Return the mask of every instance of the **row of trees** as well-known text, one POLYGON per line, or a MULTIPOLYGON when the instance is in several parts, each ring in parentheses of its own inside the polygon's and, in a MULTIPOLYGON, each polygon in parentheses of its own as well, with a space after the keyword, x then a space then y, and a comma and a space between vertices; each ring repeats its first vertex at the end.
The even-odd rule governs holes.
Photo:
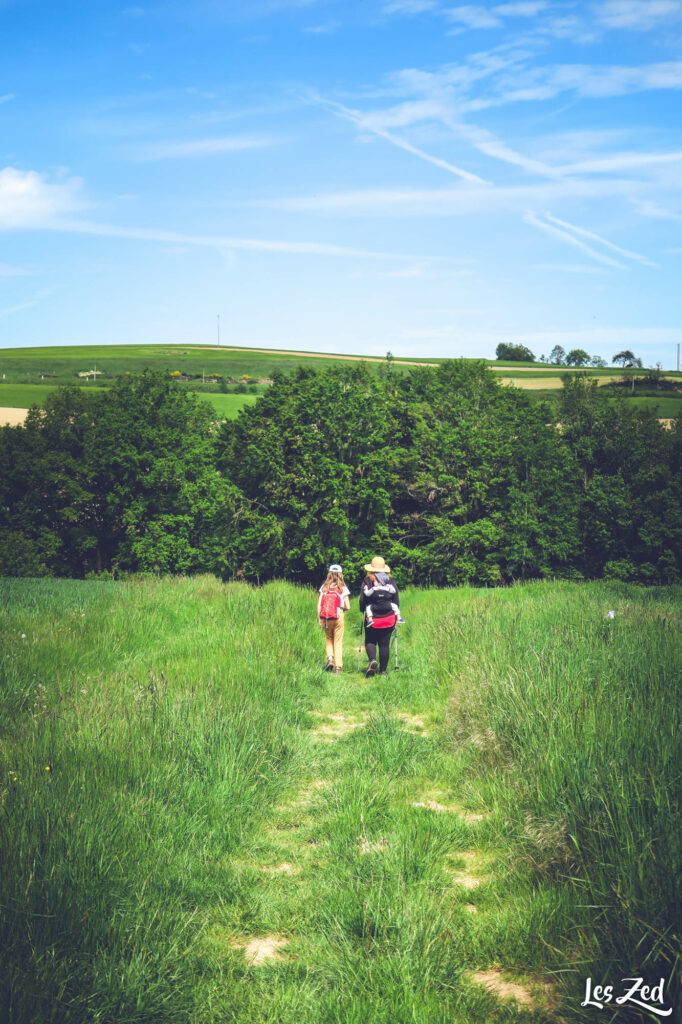
MULTIPOLYGON (((583 367, 587 366, 596 367, 606 367, 608 362, 599 355, 591 356, 584 349, 576 348, 566 352, 562 346, 555 345, 548 358, 544 355, 540 355, 540 362, 560 366, 583 367)), ((506 361, 536 362, 535 357, 531 350, 521 344, 499 343, 496 349, 496 359, 506 361)), ((630 350, 623 350, 612 357, 612 364, 620 365, 624 368, 642 368, 642 360, 634 355, 630 350)))
POLYGON ((606 399, 593 381, 566 378, 558 430, 548 406, 531 403, 523 392, 501 387, 483 363, 448 362, 437 368, 414 368, 408 375, 394 374, 390 365, 379 378, 360 366, 278 376, 265 395, 231 422, 215 425, 209 408, 163 376, 150 373, 119 381, 104 395, 64 388, 50 397, 44 412, 32 409, 25 426, 0 431, 0 574, 80 576, 98 571, 213 572, 225 578, 262 579, 281 575, 305 582, 316 580, 329 561, 341 561, 352 575, 377 551, 396 567, 400 580, 428 584, 496 584, 543 575, 571 578, 606 576, 656 583, 679 580, 682 573, 682 430, 664 431, 652 415, 606 399))

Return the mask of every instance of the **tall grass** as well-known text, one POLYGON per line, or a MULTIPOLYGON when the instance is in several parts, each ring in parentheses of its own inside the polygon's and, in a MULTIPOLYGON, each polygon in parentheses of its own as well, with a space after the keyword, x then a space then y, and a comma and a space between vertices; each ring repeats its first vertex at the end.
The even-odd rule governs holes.
MULTIPOLYGON (((121 1020, 187 1020, 201 963, 195 951, 204 907, 229 895, 230 875, 216 866, 235 847, 296 770, 293 733, 302 714, 294 685, 302 654, 296 627, 284 646, 272 626, 283 620, 283 587, 256 592, 196 580, 158 584, 5 582, 2 670, 4 711, 0 771, 2 790, 2 860, 0 938, 4 1018, 18 1021, 121 1020), (277 699, 271 700, 275 664, 277 699)), ((289 607, 303 595, 287 590, 289 607)))
MULTIPOLYGON (((497 966, 555 978, 563 991, 565 1020, 595 1020, 580 1008, 585 977, 617 985, 630 974, 669 978, 666 1000, 679 999, 680 759, 680 589, 650 590, 616 584, 531 584, 507 590, 407 591, 398 673, 368 681, 354 672, 355 614, 347 619, 346 669, 341 677, 323 673, 323 641, 314 620, 315 594, 282 582, 256 588, 204 578, 124 582, 2 580, 0 624, 0 1019, 16 1022, 315 1022, 460 1023, 546 1021, 546 1012, 498 1002, 470 981, 469 970, 497 966), (273 931, 287 935, 292 951, 284 961, 249 971, 233 938, 273 931), (436 785, 466 806, 491 812, 480 824, 414 807, 427 787, 436 785), (492 866, 480 890, 461 890, 446 872, 475 846, 492 866), (311 735, 320 715, 342 710, 361 716, 365 725, 328 744, 311 735), (420 715, 429 724, 423 735, 406 731, 398 712, 420 715), (292 860, 300 874, 270 876, 262 867, 292 860)), ((618 1021, 649 1019, 621 1008, 618 1021)))
POLYGON ((440 624, 446 638, 441 653, 453 682, 450 717, 453 736, 468 747, 485 778, 488 798, 503 808, 509 822, 510 855, 529 865, 537 875, 567 886, 571 894, 570 912, 556 933, 577 995, 587 973, 623 991, 621 978, 638 974, 669 979, 668 997, 679 1000, 682 909, 682 761, 680 688, 682 665, 680 589, 648 590, 601 583, 585 586, 540 583, 469 597, 448 625, 440 624), (575 964, 582 961, 586 968, 575 972, 575 964))

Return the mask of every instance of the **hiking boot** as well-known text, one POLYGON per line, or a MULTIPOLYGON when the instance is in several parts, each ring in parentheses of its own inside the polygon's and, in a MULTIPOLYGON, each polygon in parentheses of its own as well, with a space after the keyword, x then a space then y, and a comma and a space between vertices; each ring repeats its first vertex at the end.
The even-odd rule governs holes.
POLYGON ((372 660, 370 663, 368 668, 366 672, 366 677, 372 677, 375 675, 377 668, 377 664, 376 660, 372 660))
POLYGON ((330 672, 333 670, 333 660, 329 659, 325 667, 325 671, 330 672))

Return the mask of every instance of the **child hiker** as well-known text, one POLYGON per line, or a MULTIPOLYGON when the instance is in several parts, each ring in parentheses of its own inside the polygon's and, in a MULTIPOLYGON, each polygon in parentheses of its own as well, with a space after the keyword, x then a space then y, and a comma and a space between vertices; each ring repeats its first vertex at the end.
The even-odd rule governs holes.
POLYGON ((344 611, 350 609, 349 590, 345 585, 342 573, 342 567, 335 563, 329 566, 327 578, 320 588, 318 603, 318 616, 320 623, 324 629, 325 635, 327 662, 324 670, 340 673, 343 665, 344 611))

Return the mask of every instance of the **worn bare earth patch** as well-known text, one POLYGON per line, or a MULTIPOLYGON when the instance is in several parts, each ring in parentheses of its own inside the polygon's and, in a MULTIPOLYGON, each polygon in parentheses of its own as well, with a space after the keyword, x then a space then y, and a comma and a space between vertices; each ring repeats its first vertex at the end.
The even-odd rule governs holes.
POLYGON ((429 735, 428 728, 422 718, 405 712, 400 712, 397 716, 404 724, 406 731, 417 733, 425 737, 429 735))
POLYGON ((243 950, 247 961, 250 966, 259 966, 269 961, 283 959, 279 951, 288 945, 288 940, 282 935, 270 934, 265 936, 248 939, 234 939, 231 943, 233 948, 243 950))
POLYGON ((521 1006, 533 1009, 541 1008, 547 1011, 552 1011, 557 1009, 559 1002, 558 994, 554 985, 545 979, 535 978, 526 983, 507 979, 499 969, 490 969, 486 971, 479 971, 472 974, 473 980, 484 987, 500 999, 513 999, 521 1006))
POLYGON ((421 799, 412 802, 413 807, 426 809, 438 813, 448 813, 458 815, 468 824, 475 824, 484 820, 491 813, 487 811, 473 811, 449 800, 447 794, 440 790, 429 790, 428 792, 420 794, 421 799))
POLYGON ((484 881, 490 857, 476 850, 460 851, 453 855, 453 859, 464 862, 464 868, 453 866, 446 866, 445 870, 451 877, 454 883, 460 885, 469 890, 476 888, 484 881))
POLYGON ((327 742, 331 742, 344 736, 358 728, 364 727, 366 723, 364 719, 360 720, 356 717, 352 717, 341 713, 329 714, 314 711, 310 713, 324 720, 310 733, 313 737, 327 742))

